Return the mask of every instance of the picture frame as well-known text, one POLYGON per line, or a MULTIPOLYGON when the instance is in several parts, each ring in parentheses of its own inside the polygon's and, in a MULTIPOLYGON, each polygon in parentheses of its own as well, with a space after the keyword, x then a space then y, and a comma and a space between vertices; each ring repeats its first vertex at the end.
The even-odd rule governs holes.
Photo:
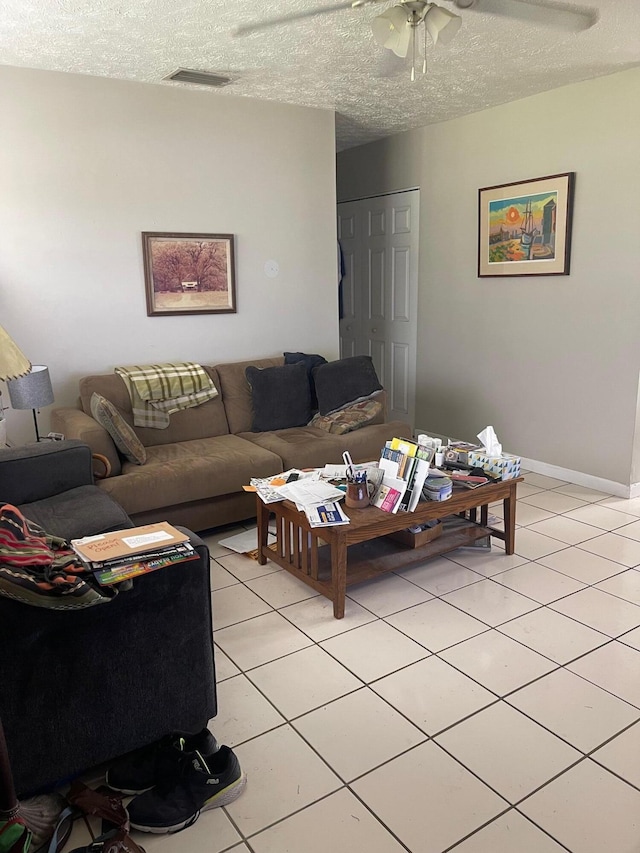
POLYGON ((569 172, 479 189, 478 238, 478 277, 495 277, 569 275, 575 172, 569 172))
POLYGON ((142 232, 145 285, 148 316, 157 316, 219 313, 236 313, 234 234, 175 233, 165 232, 142 232))

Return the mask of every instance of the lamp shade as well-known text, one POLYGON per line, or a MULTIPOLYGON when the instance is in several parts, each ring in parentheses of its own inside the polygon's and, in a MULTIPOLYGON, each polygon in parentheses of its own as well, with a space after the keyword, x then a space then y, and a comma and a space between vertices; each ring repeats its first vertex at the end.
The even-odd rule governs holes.
POLYGON ((401 58, 406 57, 411 37, 411 27, 408 21, 407 12, 400 4, 392 7, 373 20, 372 27, 374 38, 378 44, 391 50, 401 58))
POLYGON ((23 375, 31 369, 31 363, 4 329, 0 325, 0 379, 5 380, 12 379, 23 375))
POLYGON ((29 373, 19 378, 8 381, 7 386, 12 407, 16 409, 37 409, 55 402, 48 368, 42 365, 34 365, 29 373))
POLYGON ((437 44, 439 38, 443 44, 448 44, 458 31, 462 23, 461 17, 454 14, 432 3, 425 16, 424 20, 425 26, 434 44, 437 44))

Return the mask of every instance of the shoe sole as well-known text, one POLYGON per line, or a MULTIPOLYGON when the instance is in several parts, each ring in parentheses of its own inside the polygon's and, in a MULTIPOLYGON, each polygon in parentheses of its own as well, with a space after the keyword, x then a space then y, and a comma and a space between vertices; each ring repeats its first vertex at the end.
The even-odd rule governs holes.
POLYGON ((131 821, 131 827, 140 831, 156 834, 164 834, 177 832, 193 824, 201 812, 211 809, 227 805, 239 797, 243 792, 247 783, 246 775, 243 772, 240 778, 219 792, 204 803, 200 810, 186 819, 174 825, 154 826, 148 826, 131 821))
POLYGON ((109 782, 108 777, 105 780, 106 785, 111 789, 125 795, 132 796, 142 794, 151 789, 152 786, 145 788, 139 789, 125 788, 115 785, 111 782, 109 782))

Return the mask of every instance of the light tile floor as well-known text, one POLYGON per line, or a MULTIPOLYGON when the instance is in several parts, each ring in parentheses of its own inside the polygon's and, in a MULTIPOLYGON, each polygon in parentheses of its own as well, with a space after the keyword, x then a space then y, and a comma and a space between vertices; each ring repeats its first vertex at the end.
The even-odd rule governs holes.
POLYGON ((177 836, 136 836, 150 853, 241 853, 446 853, 637 853, 640 849, 640 499, 626 500, 528 472, 519 489, 515 556, 507 557, 499 542, 487 551, 462 549, 414 568, 349 588, 345 619, 334 620, 331 603, 274 565, 262 566, 217 544, 234 530, 212 531, 205 538, 211 549, 219 714, 209 725, 217 738, 233 747, 249 777, 245 794, 228 807, 204 813, 195 825, 177 836))

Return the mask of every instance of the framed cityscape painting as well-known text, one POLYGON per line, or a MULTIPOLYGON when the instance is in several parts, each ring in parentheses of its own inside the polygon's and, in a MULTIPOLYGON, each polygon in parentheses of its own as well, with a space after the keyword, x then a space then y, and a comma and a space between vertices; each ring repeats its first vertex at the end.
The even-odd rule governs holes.
POLYGON ((147 309, 147 316, 212 313, 236 313, 236 302, 234 250, 234 236, 229 234, 154 233, 142 232, 147 309))
POLYGON ((576 173, 571 172, 479 189, 479 226, 478 277, 549 275, 569 275, 573 193, 576 173))

